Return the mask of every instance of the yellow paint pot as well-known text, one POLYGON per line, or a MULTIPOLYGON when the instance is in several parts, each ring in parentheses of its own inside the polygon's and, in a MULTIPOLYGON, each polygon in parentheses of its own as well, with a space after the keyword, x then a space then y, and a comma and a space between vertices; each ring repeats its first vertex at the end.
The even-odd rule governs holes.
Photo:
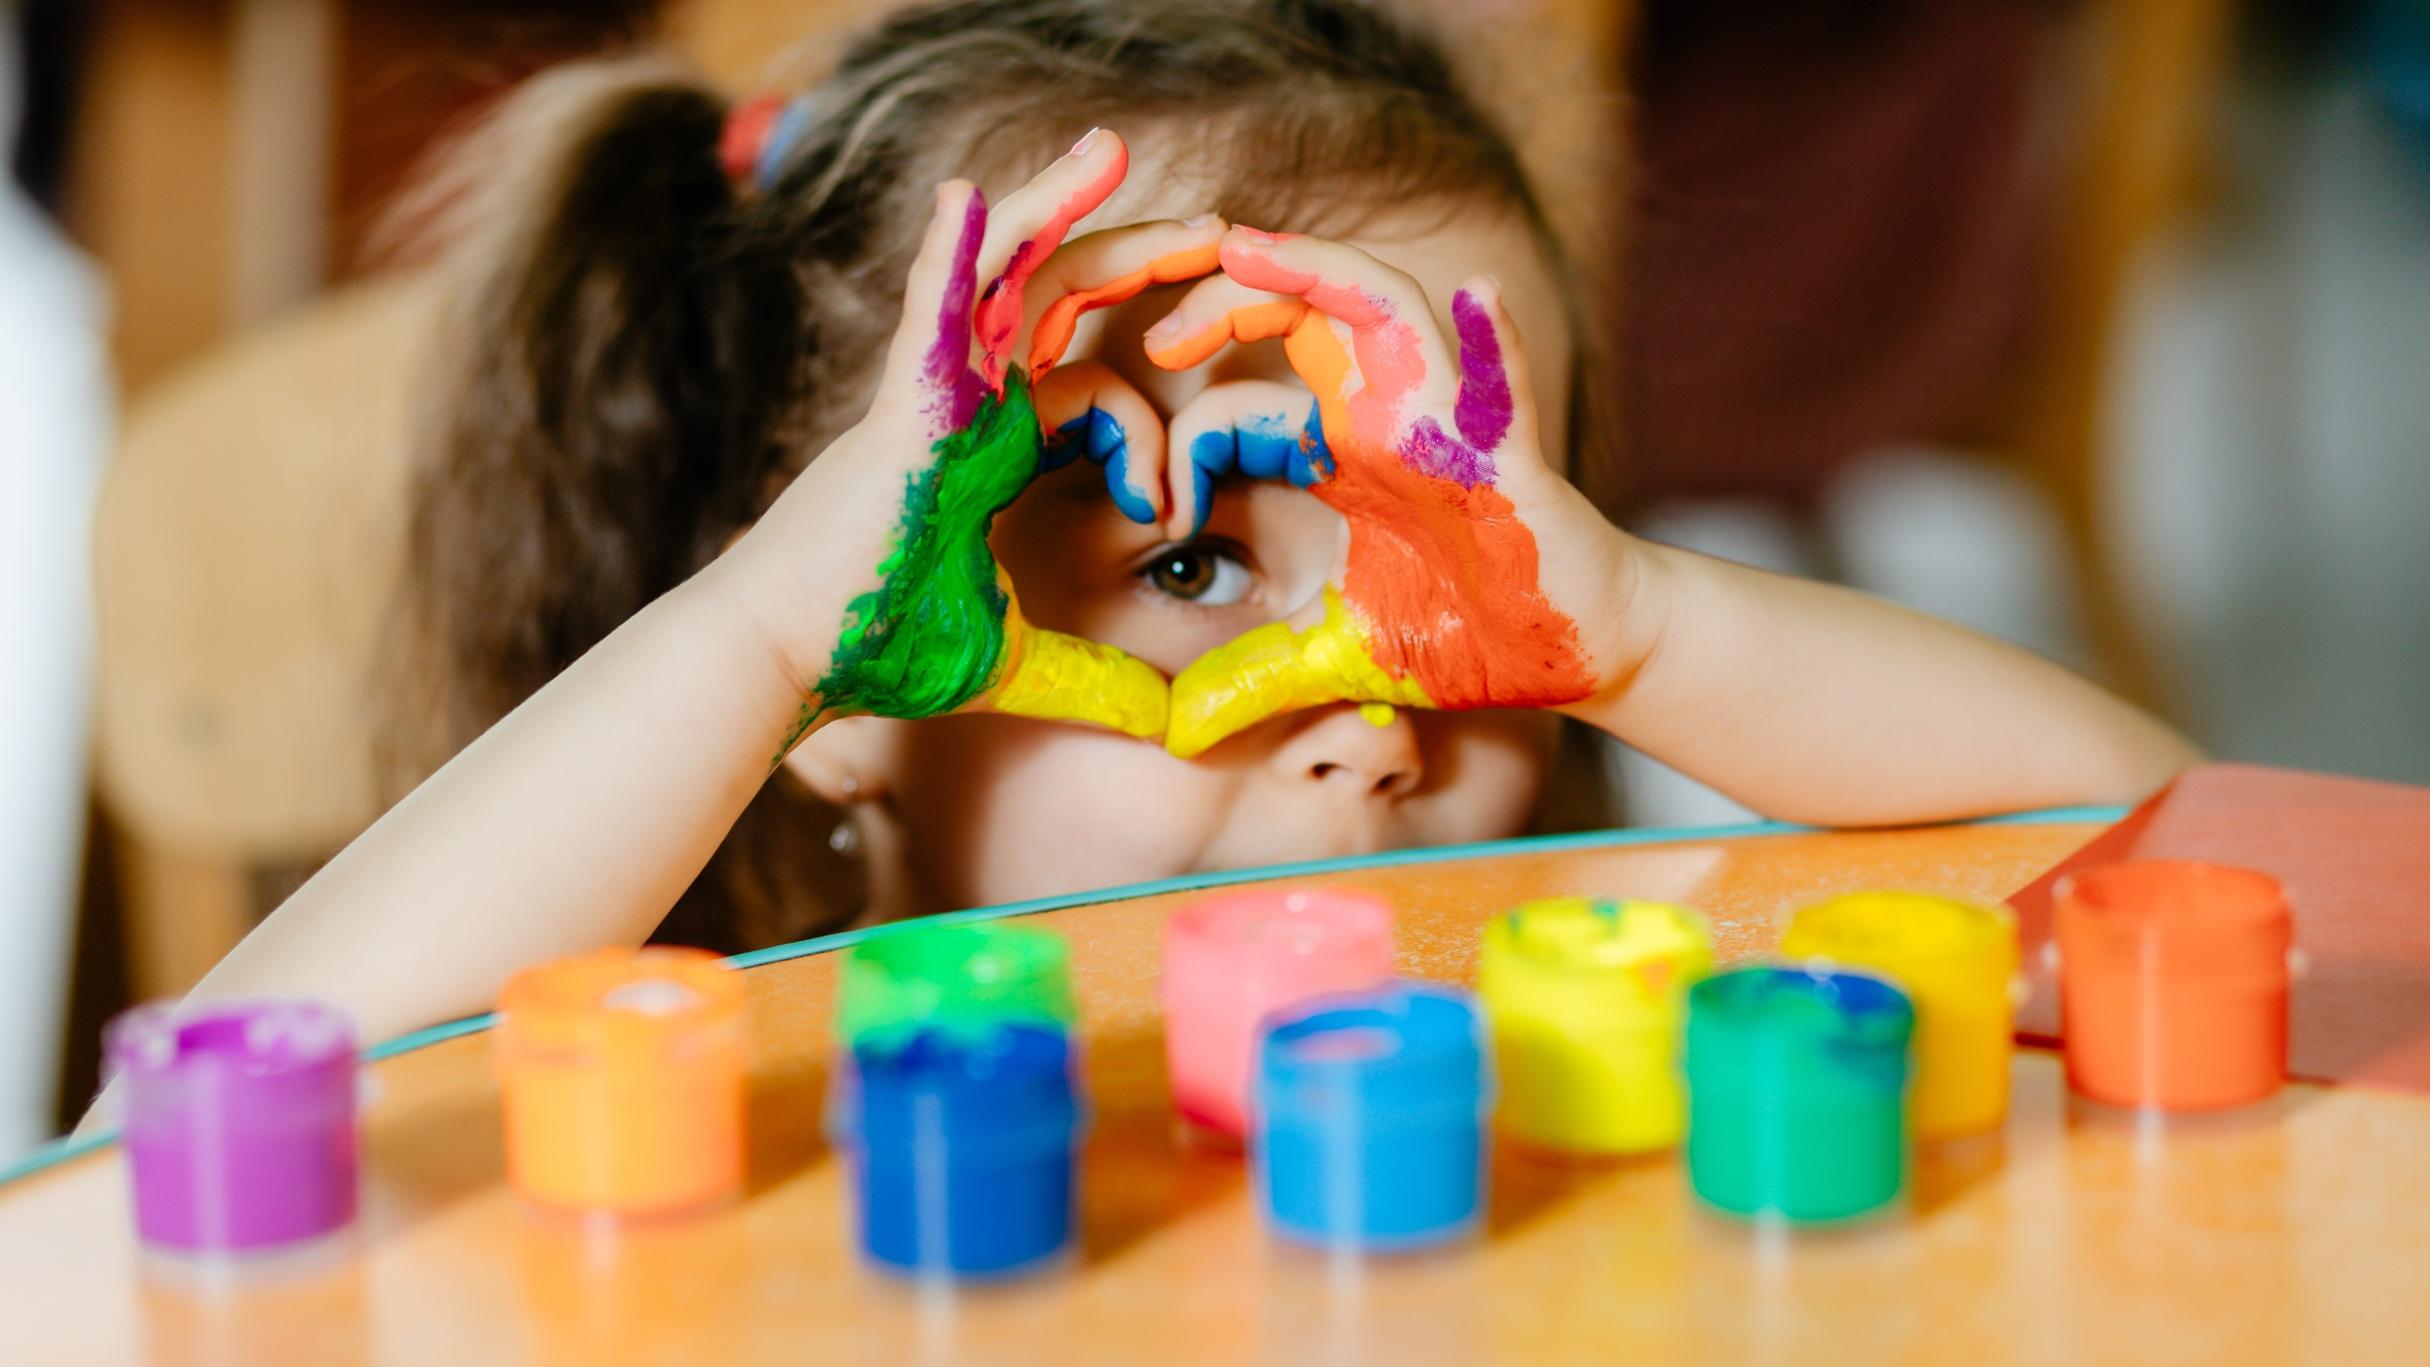
POLYGON ((1781 943, 1781 955, 1793 961, 1817 960, 1879 973, 1906 990, 1916 1009, 1913 1082, 1909 1100, 1911 1129, 1918 1140, 1948 1139, 1997 1129, 2007 1112, 2018 952, 2015 918, 2008 911, 1923 893, 1881 891, 1844 895, 1805 907, 1793 916, 1781 943))
POLYGON ((1486 927, 1478 983, 1493 1034, 1500 1084, 1497 1124, 1512 1139, 1542 1148, 1597 1154, 1624 1154, 1663 1148, 1678 1142, 1684 1122, 1684 1091, 1678 1056, 1686 989, 1713 969, 1710 936, 1702 917, 1687 909, 1662 903, 1561 898, 1525 903, 1486 927))

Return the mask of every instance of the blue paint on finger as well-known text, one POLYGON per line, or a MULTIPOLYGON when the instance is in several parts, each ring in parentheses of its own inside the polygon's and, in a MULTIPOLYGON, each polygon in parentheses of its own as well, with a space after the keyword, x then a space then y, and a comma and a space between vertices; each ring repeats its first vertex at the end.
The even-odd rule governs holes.
POLYGON ((1322 435, 1318 408, 1312 406, 1304 423, 1295 428, 1285 416, 1255 415, 1242 418, 1232 427, 1203 432, 1193 439, 1188 453, 1195 497, 1195 522, 1191 535, 1201 532, 1212 508, 1214 479, 1235 474, 1253 479, 1284 480, 1301 489, 1310 487, 1332 474, 1332 457, 1322 435))
POLYGON ((1039 467, 1041 475, 1059 469, 1086 452, 1090 414, 1084 413, 1045 433, 1039 467))
POLYGON ((1041 473, 1058 469, 1082 454, 1104 468, 1109 493, 1118 510, 1135 523, 1152 526, 1158 519, 1152 504, 1130 484, 1127 435, 1119 421, 1104 410, 1093 408, 1059 426, 1046 436, 1040 466, 1041 473))
POLYGON ((1237 466, 1237 443, 1234 429, 1225 428, 1203 432, 1191 441, 1189 453, 1194 495, 1194 519, 1190 535, 1194 537, 1201 533, 1211 511, 1213 481, 1218 476, 1229 472, 1237 466))
POLYGON ((1323 435, 1321 419, 1321 405, 1313 402, 1298 437, 1298 447, 1289 475, 1290 481, 1298 487, 1307 488, 1330 478, 1334 470, 1334 459, 1323 435))

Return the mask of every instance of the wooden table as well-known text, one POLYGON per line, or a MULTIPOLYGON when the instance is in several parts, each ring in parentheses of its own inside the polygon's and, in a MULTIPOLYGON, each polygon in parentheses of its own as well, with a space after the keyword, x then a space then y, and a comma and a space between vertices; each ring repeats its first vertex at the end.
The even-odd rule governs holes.
MULTIPOLYGON (((1763 1237, 1698 1210, 1672 1158, 1573 1169, 1497 1154, 1489 1231, 1478 1245, 1403 1260, 1341 1265, 1267 1240, 1249 1203, 1240 1162, 1178 1146, 1167 1116, 1154 996, 1161 918, 1188 894, 1167 892, 1038 913, 1071 941, 1096 1118, 1085 1164, 1082 1249, 1069 1269, 1011 1286, 927 1297, 858 1266, 850 1244, 847 1183, 820 1137, 835 956, 764 956, 750 971, 754 1035, 752 1186, 740 1206, 690 1223, 603 1236, 524 1212, 504 1185, 486 1036, 471 1033, 384 1060, 368 1113, 361 1253, 319 1273, 212 1295, 146 1277, 131 1240, 125 1180, 114 1150, 59 1163, 0 1189, 0 1361, 209 1363, 1290 1362, 1676 1361, 2397 1362, 2430 1352, 2430 1098, 2299 1086, 2259 1113, 2148 1132, 2069 1103, 2055 1057, 2020 1055, 2015 1110, 2000 1139, 1920 1157, 1912 1212, 1865 1230, 1763 1237)), ((1523 897, 1576 891, 1684 900, 1709 911, 1725 959, 1760 955, 1788 910, 1829 892, 1893 884, 1996 899, 2091 837, 2090 822, 2047 821, 1878 833, 1755 833, 1558 839, 1320 874, 1394 899, 1405 967, 1428 978, 1467 979, 1482 921, 1523 897)))

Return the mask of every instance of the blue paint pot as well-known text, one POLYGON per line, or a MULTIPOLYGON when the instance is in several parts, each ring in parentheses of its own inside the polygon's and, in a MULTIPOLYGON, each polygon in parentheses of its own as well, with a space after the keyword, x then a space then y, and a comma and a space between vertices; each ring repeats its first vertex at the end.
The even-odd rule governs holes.
POLYGON ((1426 1247, 1466 1236, 1481 1222, 1485 1184, 1485 1126, 1493 1096, 1479 1011, 1469 993, 1401 981, 1377 990, 1311 1000, 1268 1018, 1260 1043, 1253 1101, 1252 1152, 1256 1195, 1270 1225, 1286 1238, 1327 1248, 1386 1252, 1426 1247))
POLYGON ((830 1124, 833 1139, 848 1161, 854 1188, 861 1246, 871 1261, 892 1272, 985 1279, 1019 1274, 1053 1261, 1070 1243, 1074 1225, 1075 1171, 1082 1119, 1068 1035, 1049 1025, 1008 1020, 984 1029, 928 1027, 874 1035, 852 1048, 849 1066, 838 1075, 830 1124))

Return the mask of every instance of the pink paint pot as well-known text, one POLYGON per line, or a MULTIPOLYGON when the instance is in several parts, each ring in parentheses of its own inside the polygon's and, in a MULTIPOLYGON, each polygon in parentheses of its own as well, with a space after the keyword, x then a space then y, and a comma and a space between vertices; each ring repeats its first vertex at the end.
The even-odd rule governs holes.
POLYGON ((1258 1030, 1265 1017, 1315 997, 1375 988, 1393 977, 1392 908, 1378 897, 1354 891, 1306 888, 1256 889, 1200 900, 1178 910, 1166 924, 1162 985, 1170 1083, 1176 1108, 1187 1123, 1236 1142, 1248 1129, 1247 1102, 1258 1030))

